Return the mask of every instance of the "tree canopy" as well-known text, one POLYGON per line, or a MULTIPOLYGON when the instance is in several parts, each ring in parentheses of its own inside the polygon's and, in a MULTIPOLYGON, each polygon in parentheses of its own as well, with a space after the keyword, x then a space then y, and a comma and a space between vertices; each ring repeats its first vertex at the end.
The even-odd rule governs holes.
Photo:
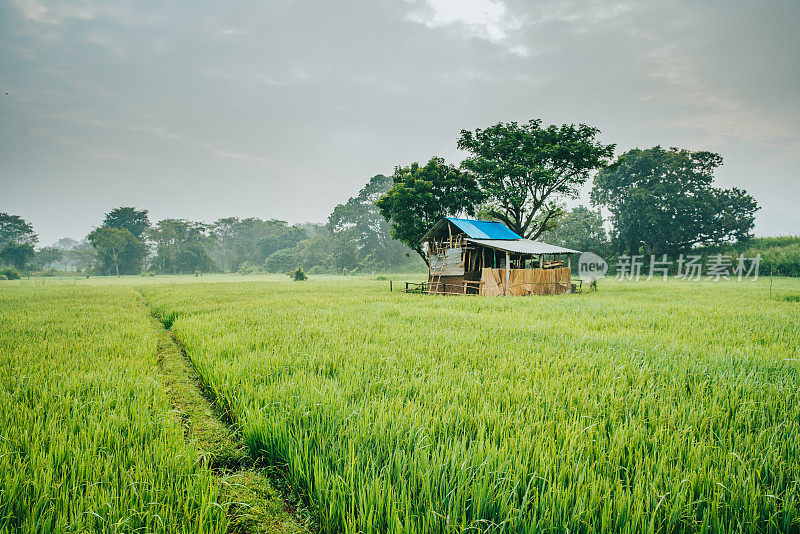
POLYGON ((126 228, 99 227, 92 231, 87 237, 98 252, 101 258, 106 258, 114 267, 116 276, 120 277, 120 266, 123 254, 130 246, 137 241, 135 236, 126 228))
POLYGON ((473 131, 462 130, 457 147, 473 154, 462 162, 462 167, 475 175, 487 203, 485 212, 489 217, 501 221, 521 236, 534 239, 543 232, 554 227, 562 212, 558 200, 577 196, 579 189, 589 178, 591 172, 604 167, 613 155, 615 144, 604 145, 597 140, 599 129, 580 124, 542 127, 542 120, 532 119, 527 124, 503 123, 473 131))
POLYGON ((415 162, 405 167, 396 167, 392 178, 393 186, 376 203, 382 216, 390 222, 389 234, 400 241, 419 254, 428 265, 428 260, 421 246, 420 240, 434 224, 444 217, 464 214, 473 216, 483 197, 479 188, 473 177, 450 164, 446 164, 443 158, 433 156, 424 167, 415 162))
POLYGON ((6 213, 0 213, 0 248, 10 243, 34 245, 38 242, 38 237, 34 231, 32 225, 19 216, 6 213))
POLYGON ((28 262, 34 258, 35 254, 34 247, 29 243, 7 242, 0 250, 0 265, 5 264, 13 266, 20 271, 24 269, 28 262))
POLYGON ((404 262, 409 249, 402 243, 391 238, 389 224, 381 215, 376 202, 393 186, 392 178, 380 174, 371 178, 358 194, 342 204, 337 205, 329 217, 327 226, 333 239, 334 252, 337 266, 349 270, 361 268, 386 269, 404 262))
POLYGON ((152 264, 158 271, 166 273, 189 273, 198 271, 207 272, 217 270, 207 251, 208 245, 214 241, 208 234, 208 229, 204 224, 182 219, 163 219, 148 231, 148 236, 155 244, 155 256, 152 260, 152 264))
POLYGON ((608 235, 603 225, 603 217, 599 209, 595 211, 583 205, 579 205, 567 212, 560 219, 556 228, 544 232, 540 237, 544 241, 551 244, 562 246, 583 252, 590 251, 604 257, 608 255, 610 246, 608 235))
POLYGON ((127 240, 125 247, 120 253, 116 261, 112 261, 108 254, 100 253, 99 258, 102 264, 101 268, 105 273, 130 274, 138 274, 143 270, 148 253, 148 248, 146 242, 146 233, 150 226, 147 210, 140 210, 133 207, 118 207, 106 214, 101 228, 127 230, 133 238, 127 240))
POLYGON ((658 146, 648 149, 633 149, 620 156, 611 166, 599 172, 595 179, 591 197, 593 204, 607 207, 612 213, 613 235, 619 251, 627 250, 629 254, 638 254, 642 249, 646 254, 673 253, 698 245, 716 245, 731 241, 745 241, 751 237, 755 212, 759 209, 755 200, 743 190, 737 188, 723 189, 713 187, 713 173, 722 163, 722 158, 717 154, 705 151, 696 152, 674 148, 667 150, 658 146))
POLYGON ((0 265, 6 264, 13 266, 19 270, 23 270, 29 261, 34 258, 34 246, 38 241, 38 237, 34 231, 32 225, 19 216, 6 213, 0 213, 0 265))

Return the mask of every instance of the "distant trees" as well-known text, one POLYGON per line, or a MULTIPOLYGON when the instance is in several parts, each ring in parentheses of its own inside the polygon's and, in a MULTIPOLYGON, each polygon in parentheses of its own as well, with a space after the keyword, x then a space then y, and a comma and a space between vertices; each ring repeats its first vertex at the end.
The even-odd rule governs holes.
POLYGON ((420 242, 425 233, 440 219, 447 216, 474 215, 483 198, 482 194, 474 178, 468 173, 460 170, 451 164, 446 164, 444 158, 432 157, 424 167, 415 162, 406 167, 398 166, 392 176, 392 187, 376 201, 380 214, 390 223, 389 235, 403 243, 418 254, 427 264, 428 260, 420 242))
POLYGON ((147 211, 123 206, 107 212, 102 224, 81 243, 66 238, 33 254, 37 238, 31 225, 19 217, 0 212, 0 263, 23 268, 33 259, 43 269, 58 262, 65 267, 109 274, 136 274, 147 268, 164 273, 224 271, 246 273, 263 271, 288 273, 300 266, 309 273, 415 269, 421 266, 411 250, 428 263, 419 241, 436 222, 446 216, 469 216, 501 221, 520 235, 608 257, 614 249, 632 254, 674 254, 698 245, 712 246, 734 241, 743 242, 751 236, 757 204, 749 194, 738 188, 722 189, 713 186, 713 171, 723 163, 718 153, 658 148, 628 150, 609 166, 616 145, 600 143, 598 129, 581 124, 544 126, 535 118, 524 124, 509 122, 460 133, 457 147, 470 153, 459 168, 436 156, 425 162, 396 167, 392 176, 374 175, 353 197, 335 207, 324 224, 293 224, 275 219, 226 217, 209 224, 181 219, 163 219, 151 227, 147 211), (575 196, 596 170, 591 203, 610 210, 612 230, 607 234, 601 212, 581 205, 567 212, 562 201, 575 196))
POLYGON ((594 181, 591 197, 593 204, 604 206, 611 211, 612 235, 618 251, 639 254, 641 250, 646 254, 675 253, 697 245, 716 245, 732 241, 743 241, 750 238, 754 222, 754 214, 759 209, 754 199, 739 188, 721 189, 713 187, 713 171, 723 163, 719 154, 703 151, 696 152, 674 148, 666 150, 658 146, 649 149, 633 149, 620 156, 611 166, 599 172, 594 181))
POLYGON ((113 267, 117 277, 119 277, 121 272, 120 267, 124 259, 123 254, 136 244, 137 238, 126 228, 101 227, 95 229, 87 236, 92 245, 98 252, 101 258, 111 263, 113 267))
POLYGON ((34 231, 32 225, 17 215, 13 215, 6 213, 0 213, 0 248, 10 243, 34 245, 38 242, 38 237, 34 231))
POLYGON ((92 240, 90 233, 89 239, 98 251, 101 272, 121 274, 138 274, 143 270, 148 253, 148 247, 146 241, 146 233, 150 226, 147 210, 141 210, 131 207, 122 207, 111 210, 106 215, 100 229, 109 229, 126 230, 130 233, 130 237, 121 237, 122 234, 114 233, 95 234, 95 237, 103 235, 102 241, 108 243, 106 237, 116 236, 113 240, 125 240, 125 246, 123 250, 115 253, 115 259, 110 258, 107 247, 98 248, 95 244, 98 239, 92 240))
POLYGON ((210 236, 215 239, 211 254, 216 263, 224 270, 232 272, 238 271, 242 264, 247 263, 251 265, 264 265, 266 259, 272 254, 284 249, 293 247, 307 236, 301 227, 291 226, 285 221, 273 219, 265 220, 254 218, 241 219, 233 217, 216 220, 210 227, 210 236))
POLYGON ((43 270, 52 267, 55 263, 59 262, 63 259, 64 253, 62 250, 54 246, 49 247, 43 247, 35 251, 33 262, 35 268, 43 270))
POLYGON ((604 145, 596 139, 599 129, 580 124, 542 127, 542 120, 532 119, 527 124, 501 123, 474 132, 462 130, 457 147, 472 154, 461 163, 464 169, 474 174, 485 199, 487 216, 506 224, 511 230, 524 237, 534 239, 544 231, 554 228, 562 212, 558 200, 576 197, 579 189, 589 178, 591 172, 604 167, 613 155, 615 144, 604 145))
POLYGON ((218 270, 208 252, 215 239, 209 235, 207 225, 183 219, 164 219, 148 230, 148 237, 155 243, 155 255, 151 263, 154 269, 163 273, 190 273, 198 271, 207 272, 218 270))
POLYGON ((23 243, 9 242, 0 249, 0 264, 10 265, 21 271, 35 257, 35 251, 33 246, 27 243, 23 243))
POLYGON ((68 260, 75 269, 82 271, 88 271, 95 265, 97 258, 97 252, 88 240, 89 239, 83 239, 83 240, 71 246, 68 250, 64 252, 64 258, 68 260))
POLYGON ((5 264, 13 266, 19 270, 23 270, 27 264, 34 256, 34 246, 38 241, 38 237, 34 231, 32 225, 19 216, 6 213, 0 213, 0 265, 5 264))
POLYGON ((390 225, 381 215, 376 203, 393 185, 393 179, 380 174, 371 178, 355 197, 351 197, 347 202, 336 206, 328 219, 327 228, 332 237, 335 265, 341 269, 352 270, 361 268, 386 269, 403 263, 409 252, 409 248, 390 237, 390 225))
POLYGON ((90 269, 94 263, 97 257, 96 252, 89 242, 85 239, 80 242, 74 239, 68 238, 61 238, 52 246, 62 254, 59 263, 63 270, 80 270, 84 271, 90 269))
POLYGON ((593 210, 583 205, 579 205, 567 212, 559 219, 557 227, 547 231, 539 236, 541 240, 551 244, 562 246, 583 252, 591 251, 605 258, 611 251, 611 246, 608 235, 603 225, 604 221, 600 210, 593 210))

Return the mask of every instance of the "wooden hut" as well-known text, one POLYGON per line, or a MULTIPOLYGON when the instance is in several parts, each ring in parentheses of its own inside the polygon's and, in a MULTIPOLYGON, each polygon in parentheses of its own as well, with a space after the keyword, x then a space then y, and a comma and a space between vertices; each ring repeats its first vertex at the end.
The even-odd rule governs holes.
POLYGON ((435 225, 422 239, 423 246, 427 248, 429 263, 429 277, 426 289, 429 293, 448 294, 507 295, 559 294, 571 291, 571 255, 581 253, 573 250, 523 238, 499 222, 452 218, 445 218, 435 225))

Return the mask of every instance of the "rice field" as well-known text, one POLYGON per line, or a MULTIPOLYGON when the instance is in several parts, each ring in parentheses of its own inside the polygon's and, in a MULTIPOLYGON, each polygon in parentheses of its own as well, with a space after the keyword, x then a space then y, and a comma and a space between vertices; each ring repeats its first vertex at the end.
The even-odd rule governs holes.
MULTIPOLYGON (((144 288, 151 306, 181 340, 218 401, 242 429, 252 452, 284 466, 288 480, 310 499, 323 532, 497 532, 788 531, 800 528, 800 398, 798 306, 784 299, 767 300, 765 282, 604 284, 600 292, 577 296, 530 298, 447 298, 387 293, 384 283, 355 284, 228 284, 144 288)), ((776 294, 800 290, 797 281, 783 280, 776 294)))
POLYGON ((131 510, 144 510, 140 524, 147 532, 158 528, 155 512, 176 530, 225 525, 214 505, 213 489, 172 423, 157 380, 149 380, 153 343, 137 324, 154 312, 181 342, 218 405, 241 431, 251 455, 279 468, 290 485, 305 498, 321 532, 798 532, 800 521, 800 280, 777 279, 772 301, 768 297, 767 282, 602 282, 599 292, 579 295, 518 298, 445 297, 388 293, 388 282, 359 279, 332 279, 300 283, 272 280, 227 283, 233 277, 214 281, 126 279, 108 286, 99 281, 1 286, 0 380, 6 399, 0 406, 0 488, 25 487, 23 506, 0 505, 0 525, 35 524, 40 520, 56 525, 80 516, 89 530, 116 524, 131 510), (82 473, 63 475, 61 456, 49 449, 36 458, 19 452, 53 436, 60 442, 76 439, 68 454, 82 473), (108 455, 106 441, 137 445, 108 455), (67 492, 77 488, 82 500, 75 505, 67 492), (29 511, 39 501, 47 502, 42 513, 29 511), (90 418, 73 407, 88 404, 90 418))
POLYGON ((49 286, 46 290, 34 285, 18 283, 0 286, 0 532, 192 532, 225 532, 225 512, 217 502, 217 491, 195 450, 184 442, 183 431, 172 413, 156 371, 156 337, 136 291, 130 288, 49 286))

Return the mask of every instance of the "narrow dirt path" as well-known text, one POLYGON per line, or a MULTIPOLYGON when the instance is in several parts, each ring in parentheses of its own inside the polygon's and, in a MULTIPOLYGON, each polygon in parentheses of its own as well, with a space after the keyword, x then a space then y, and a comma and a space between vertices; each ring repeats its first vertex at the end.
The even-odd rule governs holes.
POLYGON ((142 295, 142 304, 147 310, 158 333, 158 363, 164 388, 172 403, 175 414, 182 423, 186 440, 194 443, 207 462, 220 487, 220 501, 228 506, 229 532, 233 534, 300 533, 313 532, 310 516, 298 499, 292 497, 289 491, 281 492, 275 489, 275 483, 281 485, 281 480, 269 476, 266 470, 258 467, 249 454, 236 429, 226 424, 207 392, 189 357, 164 324, 150 312, 146 299, 142 295))

